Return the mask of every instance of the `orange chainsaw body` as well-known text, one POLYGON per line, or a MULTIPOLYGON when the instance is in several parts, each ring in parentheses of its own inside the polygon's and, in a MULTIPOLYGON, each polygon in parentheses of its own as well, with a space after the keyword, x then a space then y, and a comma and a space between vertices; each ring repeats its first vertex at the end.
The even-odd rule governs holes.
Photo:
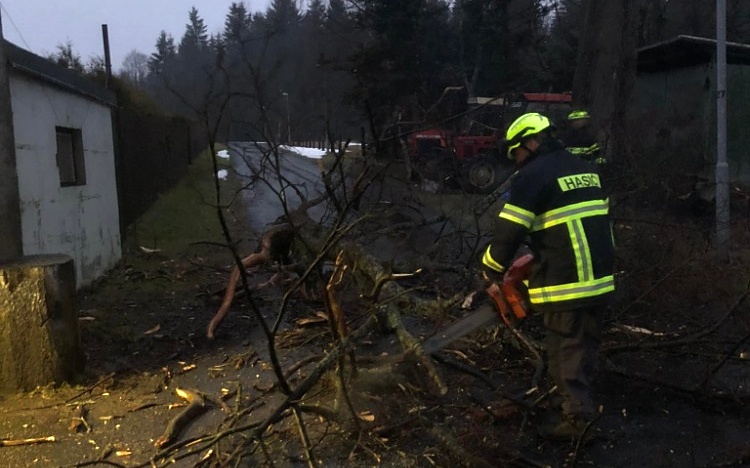
POLYGON ((510 319, 511 314, 518 320, 524 319, 527 313, 522 294, 517 287, 530 276, 533 259, 533 254, 525 254, 514 261, 504 276, 501 284, 494 283, 487 288, 486 291, 498 310, 504 322, 508 323, 510 319))

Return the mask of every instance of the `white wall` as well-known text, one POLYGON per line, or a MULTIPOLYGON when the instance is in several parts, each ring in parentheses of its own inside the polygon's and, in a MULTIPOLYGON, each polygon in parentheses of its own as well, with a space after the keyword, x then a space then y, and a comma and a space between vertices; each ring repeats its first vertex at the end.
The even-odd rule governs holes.
POLYGON ((16 73, 10 76, 10 85, 21 208, 23 247, 25 255, 61 253, 69 255, 75 260, 77 287, 81 287, 91 283, 120 260, 121 251, 114 156, 110 109, 103 104, 16 73), (56 161, 56 126, 81 129, 84 150, 86 185, 61 188, 56 161))

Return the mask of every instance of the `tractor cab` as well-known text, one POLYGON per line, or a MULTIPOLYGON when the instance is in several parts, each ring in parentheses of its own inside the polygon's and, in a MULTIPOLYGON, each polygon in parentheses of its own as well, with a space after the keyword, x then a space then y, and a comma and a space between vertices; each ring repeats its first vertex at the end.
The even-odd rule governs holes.
POLYGON ((565 118, 571 107, 572 95, 565 93, 518 93, 495 97, 473 97, 466 100, 466 109, 453 126, 438 127, 416 130, 407 136, 407 147, 416 169, 422 177, 439 183, 440 187, 476 193, 490 193, 507 179, 515 170, 514 164, 501 153, 504 127, 520 115, 529 112, 539 112, 549 116, 554 121, 565 118))

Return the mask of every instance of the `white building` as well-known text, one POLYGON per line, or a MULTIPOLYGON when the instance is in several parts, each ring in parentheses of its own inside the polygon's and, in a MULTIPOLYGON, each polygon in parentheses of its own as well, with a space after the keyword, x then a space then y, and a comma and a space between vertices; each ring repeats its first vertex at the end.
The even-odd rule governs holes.
POLYGON ((116 104, 115 95, 103 87, 47 60, 6 42, 15 152, 20 202, 23 255, 52 254, 66 254, 74 259, 77 288, 87 285, 117 263, 121 257, 121 245, 115 167, 115 159, 111 108, 116 104))

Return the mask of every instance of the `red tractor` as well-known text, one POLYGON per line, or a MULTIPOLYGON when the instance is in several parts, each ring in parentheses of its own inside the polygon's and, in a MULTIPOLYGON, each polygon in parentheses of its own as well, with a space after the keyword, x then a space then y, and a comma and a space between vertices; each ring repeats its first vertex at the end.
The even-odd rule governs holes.
POLYGON ((490 193, 515 171, 514 165, 501 151, 504 127, 525 112, 539 112, 549 116, 554 122, 564 118, 570 110, 571 94, 533 93, 523 93, 495 98, 475 98, 470 100, 468 109, 458 128, 429 128, 411 133, 407 139, 408 150, 417 170, 423 178, 437 182, 442 189, 454 189, 478 193, 490 193))

